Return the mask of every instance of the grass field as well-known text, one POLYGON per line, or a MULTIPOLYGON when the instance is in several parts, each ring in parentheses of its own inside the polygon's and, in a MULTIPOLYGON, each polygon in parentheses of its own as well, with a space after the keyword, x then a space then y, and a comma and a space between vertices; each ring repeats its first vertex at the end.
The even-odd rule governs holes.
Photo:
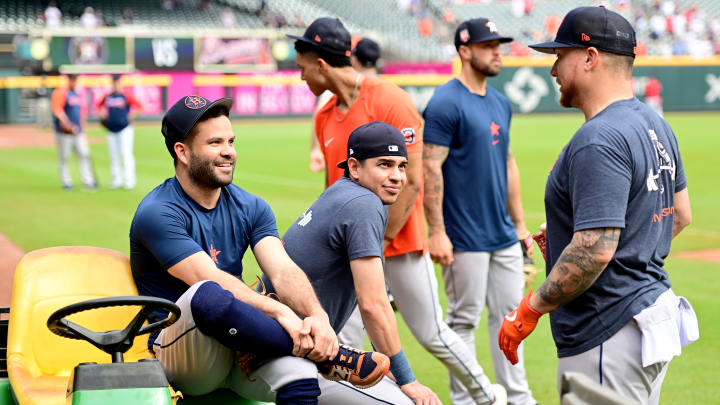
MULTIPOLYGON (((0 151, 0 230, 25 250, 62 245, 88 245, 106 247, 128 253, 128 230, 135 208, 146 193, 173 173, 172 162, 166 150, 157 124, 143 124, 136 129, 135 145, 139 187, 131 191, 107 189, 110 181, 108 152, 104 142, 91 147, 101 187, 98 192, 64 191, 60 188, 56 166, 56 151, 53 147, 0 151)), ((247 190, 266 199, 275 212, 281 234, 322 191, 323 175, 310 173, 307 167, 309 120, 267 122, 235 121, 236 145, 238 156, 234 181, 247 190)), ((707 404, 720 402, 720 367, 716 364, 720 358, 720 320, 716 288, 720 264, 678 259, 670 255, 667 265, 676 292, 689 298, 698 314, 701 332, 700 341, 686 348, 682 356, 672 362, 663 389, 661 404, 707 404)), ((668 114, 668 120, 676 131, 685 163, 694 217, 693 224, 681 234, 673 244, 673 252, 720 247, 720 217, 716 213, 719 195, 716 188, 720 170, 715 160, 720 150, 720 114, 668 114)), ((546 176, 562 147, 582 122, 582 115, 515 116, 511 129, 512 147, 521 171, 523 198, 528 226, 534 230, 544 219, 543 197, 546 176)), ((543 404, 559 404, 555 386, 557 362, 547 317, 543 317, 536 331, 526 340, 525 359, 529 382, 537 400, 543 404)), ((445 403, 449 403, 446 372, 443 366, 416 343, 400 318, 399 320, 404 346, 419 380, 434 389, 445 403)), ((478 358, 493 379, 486 325, 483 321, 477 334, 478 358)), ((249 253, 246 257, 245 280, 252 280, 259 269, 249 253)), ((79 184, 75 160, 72 160, 74 178, 79 184)), ((101 130, 90 129, 90 136, 101 136, 101 130)), ((444 292, 440 302, 445 303, 444 292)))

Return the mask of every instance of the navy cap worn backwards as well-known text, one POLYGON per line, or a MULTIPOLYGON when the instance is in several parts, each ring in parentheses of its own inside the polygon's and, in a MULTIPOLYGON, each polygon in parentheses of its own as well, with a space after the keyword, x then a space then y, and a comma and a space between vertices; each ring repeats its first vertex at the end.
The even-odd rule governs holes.
POLYGON ((501 43, 513 42, 513 38, 500 36, 495 23, 485 18, 477 18, 464 21, 457 27, 455 34, 455 46, 457 50, 462 45, 467 45, 471 43, 492 41, 497 40, 501 43))
POLYGON ((351 53, 351 35, 338 18, 322 17, 312 22, 307 28, 303 36, 289 35, 287 37, 310 44, 333 54, 350 57, 351 53))
POLYGON ((572 10, 567 14, 560 25, 554 41, 532 45, 528 46, 539 52, 554 54, 556 48, 583 48, 594 47, 601 51, 635 57, 636 38, 635 31, 629 22, 619 14, 600 6, 598 7, 579 7, 572 10))
POLYGON ((356 45, 354 49, 353 47, 352 53, 358 60, 363 66, 374 66, 380 57, 380 48, 378 44, 374 41, 368 38, 362 38, 356 45))
POLYGON ((336 166, 343 169, 347 168, 347 160, 354 158, 360 160, 382 156, 398 156, 407 157, 407 151, 405 138, 401 132, 389 124, 379 121, 374 121, 358 127, 352 131, 348 139, 347 152, 347 159, 336 166))
POLYGON ((165 138, 165 144, 172 157, 175 157, 174 146, 176 142, 182 142, 202 116, 211 108, 218 105, 226 106, 229 112, 233 103, 232 98, 223 98, 212 102, 204 97, 193 95, 189 95, 179 100, 167 111, 162 120, 161 132, 165 138))

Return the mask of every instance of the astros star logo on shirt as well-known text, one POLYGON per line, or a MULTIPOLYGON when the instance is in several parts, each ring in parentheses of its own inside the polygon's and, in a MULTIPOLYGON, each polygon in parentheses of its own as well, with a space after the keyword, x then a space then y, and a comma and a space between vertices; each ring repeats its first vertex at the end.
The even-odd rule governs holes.
MULTIPOLYGON (((492 137, 496 137, 500 137, 500 134, 499 130, 501 127, 493 121, 491 121, 490 130, 492 137)), ((493 138, 492 145, 495 146, 500 141, 499 139, 495 139, 493 138)))
POLYGON ((210 250, 210 256, 214 263, 219 264, 218 258, 216 257, 223 251, 217 250, 215 249, 211 243, 210 250))

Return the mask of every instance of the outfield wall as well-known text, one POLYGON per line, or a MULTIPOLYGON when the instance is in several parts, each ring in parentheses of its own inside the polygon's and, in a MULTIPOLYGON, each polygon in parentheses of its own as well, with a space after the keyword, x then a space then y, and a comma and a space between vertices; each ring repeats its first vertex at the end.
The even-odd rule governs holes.
MULTIPOLYGON (((280 117, 307 116, 313 112, 315 98, 294 70, 264 74, 201 74, 174 71, 168 72, 139 73, 125 76, 122 81, 144 105, 143 119, 158 119, 170 105, 186 94, 197 94, 212 99, 231 96, 235 101, 232 113, 234 117, 280 117)), ((716 64, 668 65, 639 64, 633 71, 635 95, 643 101, 646 82, 653 76, 659 79, 663 87, 664 111, 720 111, 720 63, 716 64)), ((490 84, 508 97, 515 113, 546 113, 567 111, 558 105, 559 91, 546 60, 540 64, 535 57, 530 64, 517 63, 504 67, 500 75, 489 80, 490 84)), ((37 123, 51 91, 60 84, 62 79, 57 77, 7 76, 0 78, 0 123, 37 123)), ((423 111, 436 87, 454 78, 452 74, 385 75, 385 77, 406 89, 419 111, 423 111)), ((85 110, 91 120, 98 116, 94 106, 98 99, 110 90, 110 75, 83 75, 79 80, 86 103, 85 110)))

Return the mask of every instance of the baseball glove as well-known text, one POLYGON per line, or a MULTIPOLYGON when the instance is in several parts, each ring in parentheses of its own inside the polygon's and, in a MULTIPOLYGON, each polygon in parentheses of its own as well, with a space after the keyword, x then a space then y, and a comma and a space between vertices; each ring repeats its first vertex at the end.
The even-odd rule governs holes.
POLYGON ((62 133, 67 134, 76 134, 79 132, 79 128, 75 125, 69 121, 60 121, 59 125, 62 133))
POLYGON ((534 264, 533 259, 528 252, 532 250, 533 246, 533 239, 532 235, 528 234, 528 236, 524 238, 519 240, 521 247, 523 255, 523 260, 524 266, 523 270, 525 283, 526 288, 531 288, 533 285, 539 270, 534 264))

